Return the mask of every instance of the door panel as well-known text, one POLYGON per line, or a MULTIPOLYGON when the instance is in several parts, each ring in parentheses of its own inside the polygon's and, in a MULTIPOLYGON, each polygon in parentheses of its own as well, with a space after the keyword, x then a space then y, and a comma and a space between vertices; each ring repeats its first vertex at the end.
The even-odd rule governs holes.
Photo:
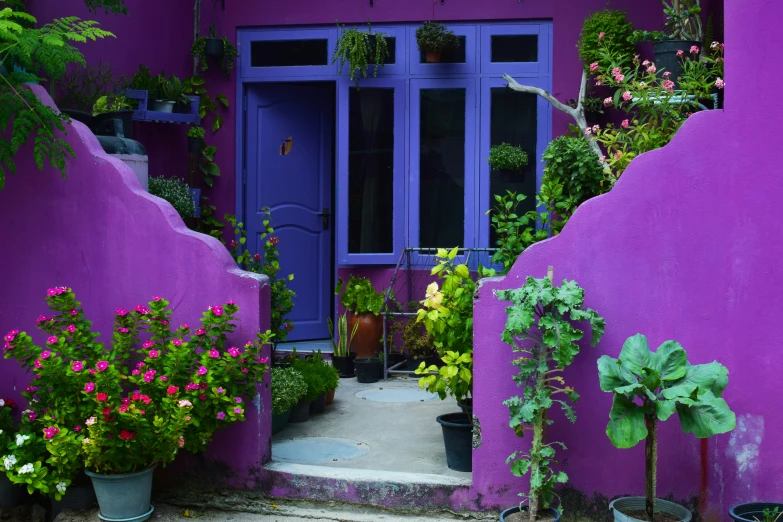
POLYGON ((293 310, 289 317, 294 323, 294 328, 287 340, 294 341, 329 338, 327 319, 331 314, 332 217, 332 140, 334 92, 330 87, 319 85, 278 85, 256 85, 248 92, 248 138, 246 143, 248 159, 246 202, 246 223, 250 246, 256 253, 264 247, 259 235, 264 232, 262 207, 270 207, 272 224, 279 241, 281 275, 294 274, 296 278, 288 284, 296 293, 293 310))

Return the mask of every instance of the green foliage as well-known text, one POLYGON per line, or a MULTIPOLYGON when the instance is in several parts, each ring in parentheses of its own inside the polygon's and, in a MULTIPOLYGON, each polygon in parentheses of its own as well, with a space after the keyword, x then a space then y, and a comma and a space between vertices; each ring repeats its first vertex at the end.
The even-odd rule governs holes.
POLYGON ((313 359, 304 359, 294 356, 292 360, 292 368, 296 369, 302 376, 305 382, 307 390, 303 398, 308 401, 314 401, 326 393, 328 384, 320 364, 313 359))
POLYGON ((472 372, 473 364, 472 351, 460 354, 454 351, 445 351, 441 359, 445 365, 439 367, 433 364, 428 367, 423 361, 415 371, 416 375, 424 375, 419 380, 420 387, 430 392, 437 393, 442 401, 448 395, 452 396, 459 402, 463 402, 472 396, 472 372))
POLYGON ((195 202, 187 184, 179 178, 150 177, 148 181, 148 189, 150 194, 161 198, 169 202, 179 214, 184 221, 193 217, 195 213, 195 202))
POLYGON ((426 22, 416 30, 416 38, 418 47, 420 51, 441 51, 445 49, 454 48, 460 46, 460 41, 454 32, 441 23, 435 22, 426 22))
POLYGON ((297 404, 307 391, 307 385, 301 373, 294 368, 272 368, 272 375, 271 393, 272 401, 272 412, 277 415, 283 413, 297 404))
MULTIPOLYGON (((230 76, 232 70, 234 66, 235 61, 238 56, 238 50, 227 37, 219 37, 223 45, 223 54, 221 62, 221 69, 226 76, 230 76)), ((209 67, 207 57, 205 52, 206 44, 208 38, 218 38, 215 29, 214 25, 210 25, 210 37, 200 37, 195 40, 192 46, 191 51, 192 56, 197 57, 201 65, 202 72, 207 71, 209 67)))
POLYGON ((180 79, 173 75, 172 75, 167 79, 161 78, 159 90, 159 95, 162 100, 169 101, 173 101, 176 103, 190 103, 191 101, 189 97, 185 94, 185 85, 180 79))
POLYGON ((633 32, 630 41, 637 42, 673 40, 679 40, 694 41, 700 43, 711 43, 712 37, 705 39, 701 16, 700 0, 661 0, 666 20, 664 24, 664 31, 646 31, 638 30, 633 32))
POLYGON ((90 112, 98 99, 103 96, 108 94, 112 95, 130 86, 129 82, 123 75, 117 76, 113 74, 111 65, 104 65, 99 61, 94 67, 86 67, 79 64, 74 65, 63 77, 54 82, 56 86, 55 91, 60 94, 57 100, 58 107, 90 112))
POLYGON ((528 154, 521 147, 512 145, 505 143, 491 147, 488 159, 488 162, 493 170, 505 170, 515 172, 521 171, 528 163, 528 154))
POLYGON ((15 66, 23 68, 25 73, 13 72, 0 78, 0 189, 4 188, 6 171, 14 173, 16 169, 15 156, 25 147, 32 135, 32 151, 37 168, 41 171, 47 162, 64 176, 68 159, 74 156, 74 152, 61 136, 69 119, 41 103, 23 84, 27 82, 40 80, 39 75, 45 75, 56 81, 64 75, 69 64, 85 64, 84 57, 71 43, 82 43, 112 36, 109 32, 99 29, 95 21, 82 21, 75 17, 58 19, 39 28, 31 27, 37 22, 35 18, 24 12, 18 12, 7 7, 0 10, 0 61, 8 71, 13 71, 15 66))
POLYGON ((580 39, 577 44, 580 57, 585 69, 589 70, 591 64, 596 62, 603 66, 602 57, 600 51, 599 43, 603 43, 611 48, 613 52, 620 54, 633 55, 635 51, 635 45, 628 41, 633 32, 633 25, 629 22, 625 12, 607 9, 602 11, 597 11, 585 20, 580 35, 580 39))
POLYGON ((99 8, 102 8, 106 14, 110 13, 128 15, 127 9, 125 5, 125 0, 85 0, 85 4, 91 12, 96 13, 99 8))
POLYGON ((192 126, 188 129, 187 133, 187 137, 190 138, 199 139, 203 140, 205 136, 205 131, 203 127, 195 125, 197 126, 192 126))
POLYGON ((533 211, 523 214, 518 213, 519 205, 526 199, 525 195, 511 191, 507 191, 506 195, 494 195, 496 205, 486 213, 491 216, 491 225, 497 234, 496 249, 492 257, 492 263, 500 263, 504 266, 503 273, 508 273, 522 251, 532 244, 548 237, 546 230, 536 227, 537 213, 533 211))
POLYGON ((203 77, 197 76, 192 76, 184 80, 184 94, 189 95, 196 95, 200 97, 199 106, 199 114, 202 120, 209 115, 213 116, 211 127, 213 133, 217 132, 222 126, 222 116, 218 110, 225 111, 229 106, 229 102, 225 95, 221 94, 216 94, 213 98, 209 93, 205 86, 205 81, 203 77))
POLYGON ((378 68, 384 66, 385 59, 390 55, 384 33, 373 33, 369 20, 367 31, 361 31, 356 28, 346 29, 344 25, 337 24, 340 32, 332 58, 331 64, 339 62, 338 75, 342 73, 343 67, 347 60, 348 63, 350 79, 358 84, 359 77, 366 78, 370 62, 374 64, 373 78, 377 75, 378 68))
POLYGON ((335 291, 335 295, 341 295, 340 300, 342 306, 355 314, 372 313, 377 316, 380 312, 383 305, 384 298, 383 294, 375 290, 370 280, 366 278, 350 275, 349 281, 346 283, 339 278, 335 291))
POLYGON ((605 321, 594 310, 584 308, 584 290, 573 281, 564 281, 560 287, 553 287, 550 278, 536 279, 528 276, 525 284, 519 289, 497 291, 499 300, 512 302, 506 308, 507 320, 501 337, 504 342, 511 345, 515 354, 521 354, 513 359, 512 364, 519 369, 513 378, 517 385, 524 388, 522 396, 514 396, 503 402, 510 412, 509 425, 520 438, 529 430, 533 430, 533 440, 529 455, 517 450, 507 460, 514 475, 523 476, 529 471, 531 475, 529 495, 519 494, 529 498, 530 520, 535 520, 539 510, 547 508, 555 497, 554 489, 555 483, 565 483, 568 478, 565 473, 553 471, 556 444, 566 449, 562 443, 545 441, 545 427, 553 422, 547 418, 547 411, 557 403, 571 422, 576 420, 573 404, 579 397, 575 390, 566 384, 560 372, 571 364, 580 351, 579 342, 585 333, 573 323, 587 321, 591 327, 591 345, 595 346, 604 333, 605 321))
POLYGON ((770 510, 769 508, 765 508, 762 512, 762 518, 761 520, 756 517, 753 518, 758 522, 777 522, 783 516, 783 512, 780 512, 779 508, 775 507, 774 509, 770 510))
POLYGON ((153 76, 147 66, 140 64, 137 72, 133 74, 129 87, 136 90, 144 90, 148 91, 148 99, 157 99, 158 95, 158 90, 160 86, 160 80, 159 76, 153 76))
POLYGON ((128 99, 123 96, 105 95, 98 98, 92 108, 93 117, 104 113, 122 111, 131 109, 132 107, 128 99))
MULTIPOLYGON (((422 359, 436 353, 434 344, 434 340, 427 330, 423 323, 408 317, 402 316, 393 322, 389 330, 389 338, 391 343, 394 344, 398 335, 402 343, 400 352, 405 351, 409 357, 416 359, 422 359)), ((413 302, 408 306, 408 311, 417 311, 419 308, 419 302, 413 302)))
MULTIPOLYGON (((274 335, 276 342, 284 342, 288 334, 293 328, 293 323, 285 317, 292 311, 294 305, 293 299, 296 295, 294 291, 288 288, 288 283, 293 280, 295 274, 280 277, 279 273, 280 269, 278 244, 279 238, 274 235, 274 230, 271 225, 271 212, 267 206, 260 210, 265 216, 263 220, 264 232, 260 234, 259 239, 265 243, 263 252, 252 254, 246 248, 247 241, 245 228, 242 222, 238 222, 235 216, 227 214, 224 217, 229 223, 233 229, 233 233, 237 240, 232 240, 227 246, 240 268, 247 271, 266 275, 271 280, 271 330, 274 335)), ((223 240, 222 235, 217 238, 223 240)))
POLYGON ((333 352, 336 357, 348 357, 350 354, 350 347, 359 325, 358 321, 354 323, 354 326, 350 335, 348 337, 347 326, 347 312, 344 313, 338 316, 338 335, 336 339, 334 332, 334 326, 331 318, 327 318, 328 326, 333 345, 333 352))

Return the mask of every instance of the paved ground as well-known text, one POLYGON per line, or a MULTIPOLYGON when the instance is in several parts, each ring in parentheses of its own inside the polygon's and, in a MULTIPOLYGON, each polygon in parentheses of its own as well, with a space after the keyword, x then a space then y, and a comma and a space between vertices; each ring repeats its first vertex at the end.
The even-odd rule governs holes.
POLYGON ((441 427, 435 420, 438 415, 460 411, 455 401, 449 398, 443 402, 435 396, 419 390, 417 379, 403 377, 371 384, 360 384, 354 379, 341 379, 333 404, 327 407, 326 413, 312 416, 308 422, 289 424, 284 430, 273 437, 272 458, 280 461, 323 466, 444 475, 467 478, 472 474, 452 471, 447 466, 441 427), (379 402, 385 400, 400 401, 413 399, 413 402, 379 402))

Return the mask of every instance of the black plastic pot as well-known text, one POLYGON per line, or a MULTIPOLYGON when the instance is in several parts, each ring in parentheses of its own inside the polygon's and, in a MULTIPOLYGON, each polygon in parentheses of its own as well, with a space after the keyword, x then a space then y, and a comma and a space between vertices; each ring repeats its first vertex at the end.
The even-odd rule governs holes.
POLYGON ((452 470, 464 472, 468 472, 472 471, 472 422, 470 416, 461 412, 442 415, 435 420, 441 425, 443 434, 448 466, 452 470))
POLYGON ((425 362, 427 367, 432 365, 436 365, 439 360, 437 356, 433 355, 421 359, 415 358, 408 356, 406 359, 406 366, 408 371, 414 371, 419 367, 421 362, 425 362))
POLYGON ((133 139, 133 127, 132 122, 133 110, 123 110, 125 111, 107 112, 93 116, 91 129, 98 135, 102 129, 111 128, 117 130, 107 134, 105 133, 100 135, 107 135, 127 138, 128 139, 133 139), (113 119, 119 120, 120 126, 112 126, 100 125, 104 122, 113 119))
POLYGON ((337 369, 338 373, 341 378, 349 378, 354 377, 355 373, 354 362, 356 355, 353 351, 349 356, 345 357, 332 356, 333 366, 337 369))
POLYGON ((672 74, 668 77, 675 83, 674 90, 679 89, 679 85, 677 79, 682 73, 682 60, 687 57, 694 59, 698 59, 698 55, 695 56, 689 53, 692 46, 700 47, 700 43, 695 41, 673 40, 654 41, 652 45, 655 57, 655 63, 658 77, 662 77, 663 73, 668 71, 672 74), (684 56, 678 57, 677 52, 683 50, 684 56))
MULTIPOLYGON (((521 508, 517 507, 510 508, 505 510, 500 514, 499 519, 501 522, 505 522, 507 517, 512 514, 519 512, 521 508)), ((558 510, 551 508, 542 511, 554 517, 554 522, 559 522, 561 518, 561 514, 558 510)), ((528 506, 523 506, 521 510, 524 511, 528 511, 528 506)))
POLYGON ((188 137, 188 149, 189 153, 194 154, 200 154, 200 153, 204 146, 204 141, 203 139, 188 137))
POLYGON ((355 359, 354 364, 358 383, 376 383, 379 379, 379 367, 381 363, 380 359, 374 358, 365 358, 361 359, 355 359))
POLYGON ((326 394, 323 394, 314 401, 310 402, 310 414, 319 414, 325 412, 326 402, 326 394))
POLYGON ((755 522, 758 520, 764 520, 763 513, 766 508, 771 512, 776 508, 778 509, 778 513, 783 513, 783 503, 760 502, 740 504, 730 507, 729 515, 734 522, 755 522))
POLYGON ((301 399, 291 410, 288 422, 291 423, 297 423, 304 422, 309 420, 310 410, 310 401, 305 399, 301 399))
POLYGON ((289 409, 284 412, 279 414, 272 414, 272 426, 271 431, 272 435, 273 435, 283 430, 289 420, 291 412, 291 409, 289 409))
POLYGON ((222 39, 218 38, 207 38, 205 44, 205 55, 210 58, 218 59, 222 59, 224 54, 224 43, 222 39))
POLYGON ((85 124, 86 126, 91 127, 93 123, 93 119, 92 115, 86 112, 78 110, 72 109, 61 109, 61 113, 65 114, 73 120, 79 121, 85 124))

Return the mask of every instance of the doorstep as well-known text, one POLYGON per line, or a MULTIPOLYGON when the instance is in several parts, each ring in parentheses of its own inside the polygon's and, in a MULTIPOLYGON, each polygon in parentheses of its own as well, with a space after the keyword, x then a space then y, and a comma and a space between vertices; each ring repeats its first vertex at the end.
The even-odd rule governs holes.
POLYGON ((325 340, 317 340, 293 342, 276 343, 275 348, 276 353, 285 354, 291 353, 295 347, 297 353, 308 354, 316 352, 319 350, 324 354, 331 354, 333 351, 333 345, 331 340, 327 339, 325 340))

